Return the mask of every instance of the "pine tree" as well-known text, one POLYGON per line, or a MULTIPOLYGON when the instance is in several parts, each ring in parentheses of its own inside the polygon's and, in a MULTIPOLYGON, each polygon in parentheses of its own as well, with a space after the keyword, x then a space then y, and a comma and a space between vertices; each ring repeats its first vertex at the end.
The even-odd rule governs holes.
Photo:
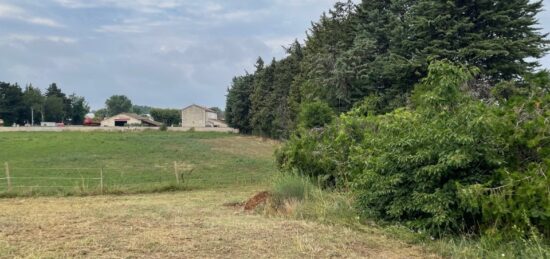
POLYGON ((252 91, 254 79, 253 75, 247 74, 243 76, 233 78, 232 86, 228 90, 226 106, 226 115, 225 113, 226 120, 231 127, 239 129, 241 133, 247 134, 252 133, 251 118, 251 102, 250 98, 252 91))
POLYGON ((413 58, 427 64, 427 59, 446 59, 475 66, 481 69, 481 73, 491 81, 508 80, 519 77, 538 65, 536 61, 529 61, 530 58, 540 58, 549 50, 546 35, 540 33, 536 27, 537 23, 536 15, 542 10, 542 1, 517 0, 475 1, 458 0, 448 1, 422 0, 411 9, 411 14, 407 17, 406 22, 411 25, 407 39, 408 50, 417 55, 413 58))
POLYGON ((259 59, 257 63, 253 87, 253 91, 251 95, 252 112, 251 123, 254 133, 263 136, 270 136, 273 129, 272 124, 274 117, 274 112, 271 108, 273 105, 271 95, 273 91, 274 73, 277 63, 275 59, 273 59, 272 63, 265 67, 262 59, 259 59))

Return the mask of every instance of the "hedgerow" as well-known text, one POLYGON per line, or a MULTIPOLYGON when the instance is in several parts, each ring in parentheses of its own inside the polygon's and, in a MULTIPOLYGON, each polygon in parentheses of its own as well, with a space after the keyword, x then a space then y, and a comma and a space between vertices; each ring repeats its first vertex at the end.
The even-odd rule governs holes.
POLYGON ((477 70, 445 61, 435 61, 429 68, 428 76, 417 85, 410 99, 410 105, 385 114, 377 114, 370 108, 376 105, 377 98, 370 98, 322 129, 299 129, 277 153, 278 163, 283 170, 294 171, 317 179, 325 185, 348 189, 356 194, 358 208, 362 214, 374 218, 404 223, 412 228, 426 230, 436 235, 455 232, 532 235, 550 235, 550 181, 547 174, 550 163, 549 137, 550 97, 548 90, 550 76, 545 71, 525 78, 521 81, 503 82, 493 89, 493 93, 489 98, 481 100, 468 92, 481 80, 474 80, 477 70))

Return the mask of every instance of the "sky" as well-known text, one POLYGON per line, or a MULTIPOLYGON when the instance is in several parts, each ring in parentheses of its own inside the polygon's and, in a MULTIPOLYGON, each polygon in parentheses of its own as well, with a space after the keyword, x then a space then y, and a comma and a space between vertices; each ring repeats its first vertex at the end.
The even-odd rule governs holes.
MULTIPOLYGON (((166 108, 182 108, 193 103, 210 107, 225 107, 225 95, 233 77, 251 71, 259 55, 267 61, 285 56, 283 46, 289 45, 294 39, 303 40, 312 21, 316 21, 324 11, 328 11, 337 0, 90 0, 0 0, 0 81, 26 85, 30 83, 44 90, 53 81, 65 92, 84 96, 94 110, 104 107, 105 100, 112 95, 119 94, 128 96, 135 104, 166 108)), ((544 11, 539 17, 542 32, 550 32, 550 11, 544 11)), ((550 56, 541 60, 543 67, 550 68, 550 56)), ((550 7, 550 0, 543 0, 546 4, 550 7)))

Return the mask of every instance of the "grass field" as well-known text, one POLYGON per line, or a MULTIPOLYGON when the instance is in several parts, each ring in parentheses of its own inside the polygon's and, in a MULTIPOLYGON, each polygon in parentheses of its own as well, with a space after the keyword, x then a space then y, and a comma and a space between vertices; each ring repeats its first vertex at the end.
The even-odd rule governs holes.
POLYGON ((104 193, 137 193, 167 190, 256 185, 266 181, 276 171, 273 162, 273 146, 275 142, 223 133, 187 133, 167 132, 103 133, 99 132, 87 133, 80 132, 40 133, 0 133, 0 179, 0 195, 7 196, 46 195, 80 195, 104 193), (9 191, 4 162, 7 162, 11 183, 9 191), (174 163, 178 164, 175 172, 174 163), (176 183, 180 177, 180 184, 176 183))
POLYGON ((0 161, 9 163, 13 191, 7 192, 7 181, 0 181, 0 191, 5 196, 20 196, 0 199, 0 258, 247 258, 325 258, 329 257, 352 258, 417 258, 436 257, 419 246, 411 245, 390 237, 377 227, 366 227, 359 230, 336 224, 332 225, 286 217, 268 216, 244 212, 240 209, 225 204, 244 201, 256 193, 267 189, 276 172, 273 155, 277 142, 230 134, 212 133, 180 133, 158 132, 126 133, 65 133, 0 133, 0 161), (195 169, 191 174, 184 176, 185 182, 177 185, 173 170, 174 161, 180 164, 192 165, 195 169), (77 195, 98 194, 98 181, 89 178, 98 178, 99 168, 103 168, 106 195, 82 197, 39 197, 49 195, 77 195), (177 192, 147 193, 175 189, 181 189, 177 192), (131 195, 112 195, 138 193, 131 195))

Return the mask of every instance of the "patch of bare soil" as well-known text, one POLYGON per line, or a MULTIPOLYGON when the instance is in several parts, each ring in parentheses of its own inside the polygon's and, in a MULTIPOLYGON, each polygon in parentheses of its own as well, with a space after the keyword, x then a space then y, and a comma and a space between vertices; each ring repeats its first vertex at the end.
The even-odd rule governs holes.
POLYGON ((245 203, 244 208, 245 211, 250 211, 255 209, 260 205, 265 204, 271 196, 270 192, 264 191, 257 194, 253 197, 251 198, 245 203))

